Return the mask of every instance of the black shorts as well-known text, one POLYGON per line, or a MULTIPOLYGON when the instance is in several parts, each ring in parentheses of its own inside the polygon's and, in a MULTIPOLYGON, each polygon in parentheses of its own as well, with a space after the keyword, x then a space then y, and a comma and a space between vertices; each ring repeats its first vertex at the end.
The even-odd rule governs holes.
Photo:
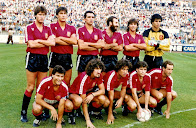
POLYGON ((99 87, 97 85, 95 86, 90 90, 85 94, 88 94, 90 93, 93 92, 91 93, 99 91, 99 87))
POLYGON ((106 70, 105 68, 105 72, 107 72, 115 69, 115 66, 118 60, 117 55, 113 55, 105 56, 101 55, 103 56, 100 56, 100 60, 104 63, 106 70))
POLYGON ((50 68, 54 68, 56 65, 60 65, 67 71, 73 67, 71 54, 61 54, 53 52, 50 53, 49 62, 49 66, 50 68))
MULTIPOLYGON (((145 90, 143 88, 143 90, 139 92, 137 90, 137 94, 138 100, 141 96, 145 95, 145 90)), ((130 95, 131 97, 132 95, 131 89, 126 89, 126 94, 130 95)))
POLYGON ((154 68, 161 68, 163 63, 162 55, 161 57, 152 56, 146 55, 145 54, 144 61, 147 62, 148 66, 148 71, 154 68))
POLYGON ((35 54, 28 52, 25 59, 26 60, 26 64, 25 68, 32 72, 36 72, 38 71, 43 72, 47 72, 48 70, 48 59, 47 55, 35 54))
POLYGON ((123 59, 126 59, 130 61, 133 67, 132 70, 135 70, 136 68, 136 64, 138 63, 139 59, 139 57, 134 57, 125 55, 124 54, 123 59))
POLYGON ((86 66, 91 59, 94 59, 99 57, 95 55, 78 55, 77 57, 76 70, 78 70, 78 72, 84 72, 86 67, 86 66))

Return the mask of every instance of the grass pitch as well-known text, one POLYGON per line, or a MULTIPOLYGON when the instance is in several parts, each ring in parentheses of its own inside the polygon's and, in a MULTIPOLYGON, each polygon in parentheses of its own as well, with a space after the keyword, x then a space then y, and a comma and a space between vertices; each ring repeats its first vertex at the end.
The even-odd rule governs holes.
MULTIPOLYGON (((109 128, 130 127, 155 128, 186 128, 191 128, 196 127, 196 93, 195 95, 196 87, 196 54, 184 53, 170 53, 166 52, 163 58, 173 61, 175 65, 174 70, 172 76, 174 80, 174 90, 178 93, 178 97, 172 102, 170 119, 165 119, 165 117, 155 114, 150 121, 143 123, 139 123, 136 119, 136 111, 130 114, 126 117, 122 116, 121 108, 117 109, 118 114, 114 124, 110 125, 106 125, 107 116, 103 110, 104 120, 98 120, 93 118, 95 122, 93 124, 98 128, 109 128)), ((20 120, 20 114, 22 102, 23 95, 26 88, 26 80, 25 65, 26 45, 22 45, 16 44, 12 45, 0 44, 0 96, 1 100, 0 105, 0 128, 31 128, 33 123, 34 117, 31 112, 32 108, 32 104, 34 101, 35 90, 32 96, 28 111, 28 118, 29 122, 23 124, 20 120)), ((86 127, 84 118, 76 118, 76 125, 71 125, 67 123, 64 127, 77 128, 81 128, 86 127)), ((48 121, 42 122, 40 128, 55 128, 55 122, 50 119, 48 121)), ((74 48, 74 53, 72 57, 74 66, 73 69, 72 82, 77 74, 75 69, 76 65, 76 57, 77 48, 74 48)), ((140 60, 143 60, 144 52, 141 52, 140 60)), ((122 52, 120 52, 118 56, 120 60, 122 57, 122 52)), ((67 120, 67 116, 64 116, 64 119, 67 120)), ((167 108, 165 107, 167 106, 163 107, 163 111, 167 108)))

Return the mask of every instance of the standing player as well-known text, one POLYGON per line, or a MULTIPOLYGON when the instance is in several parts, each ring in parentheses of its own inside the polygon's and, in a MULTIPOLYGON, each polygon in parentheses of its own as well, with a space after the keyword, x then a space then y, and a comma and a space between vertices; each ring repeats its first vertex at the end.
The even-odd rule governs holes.
POLYGON ((42 117, 42 114, 43 108, 47 108, 47 109, 51 110, 51 118, 56 121, 57 120, 56 128, 62 128, 61 124, 64 111, 64 109, 70 111, 72 111, 73 107, 73 105, 71 101, 65 98, 68 94, 68 87, 63 81, 65 73, 65 69, 61 66, 60 65, 56 65, 52 73, 52 76, 46 78, 42 80, 37 90, 35 101, 33 104, 33 111, 32 109, 33 114, 36 118, 33 123, 34 128, 35 127, 37 127, 40 125, 42 117), (58 108, 58 115, 57 113, 56 108, 58 108))
POLYGON ((95 14, 91 11, 86 11, 84 15, 85 24, 84 27, 78 29, 79 38, 78 41, 78 50, 77 55, 78 53, 76 68, 78 70, 78 74, 85 71, 85 68, 87 64, 91 59, 98 58, 97 56, 99 53, 99 51, 98 50, 104 46, 104 40, 103 42, 102 32, 98 29, 94 28, 93 25, 95 17, 95 14))
POLYGON ((156 99, 158 103, 156 108, 155 106, 155 112, 160 113, 158 114, 163 115, 162 110, 161 112, 162 105, 163 107, 166 103, 167 105, 167 110, 163 113, 167 115, 166 116, 167 120, 170 116, 171 101, 172 101, 177 97, 177 93, 173 90, 173 80, 171 76, 171 74, 173 71, 174 64, 170 61, 168 61, 168 60, 164 62, 162 66, 162 70, 160 69, 153 69, 149 71, 149 75, 151 76, 151 95, 156 99), (163 99, 159 104, 159 102, 163 97, 163 99))
POLYGON ((128 21, 127 28, 127 33, 123 35, 124 41, 124 49, 123 53, 124 55, 123 59, 127 59, 128 60, 132 63, 133 67, 133 71, 134 70, 136 69, 136 65, 139 60, 140 50, 144 50, 146 49, 146 45, 142 36, 136 33, 138 30, 139 24, 137 20, 135 19, 131 19, 128 21))
MULTIPOLYGON (((102 32, 103 34, 104 39, 106 44, 105 45, 101 50, 100 54, 100 58, 101 60, 104 64, 106 68, 105 72, 107 72, 113 70, 114 70, 116 64, 118 60, 117 55, 118 55, 118 51, 122 51, 123 47, 123 43, 122 36, 119 32, 116 32, 118 27, 118 19, 116 17, 112 16, 108 18, 107 21, 108 28, 102 32)), ((104 72, 103 74, 105 74, 104 72)))
MULTIPOLYGON (((70 93, 70 101, 71 99, 75 107, 80 107, 81 102, 82 104, 82 106, 84 115, 86 122, 88 128, 95 128, 90 119, 87 107, 87 104, 90 104, 92 101, 92 106, 98 108, 102 106, 103 107, 108 107, 109 103, 109 102, 108 98, 103 94, 105 94, 105 90, 104 86, 101 72, 104 71, 105 68, 102 62, 98 59, 93 59, 91 60, 90 60, 86 67, 86 71, 79 74, 77 78, 74 81, 70 88, 69 87, 70 93)), ((70 123, 75 124, 75 120, 74 120, 70 123)))
POLYGON ((130 98, 129 99, 127 94, 126 96, 126 91, 128 76, 128 71, 130 67, 131 69, 131 63, 127 60, 122 59, 118 61, 115 67, 115 70, 107 72, 104 77, 104 84, 106 91, 106 96, 107 94, 110 102, 108 110, 108 118, 106 123, 108 124, 112 124, 114 123, 113 108, 118 108, 122 106, 123 100, 133 111, 136 107, 136 105, 134 101, 130 98), (116 89, 120 86, 122 84, 121 91, 114 90, 116 89), (117 100, 114 105, 113 107, 113 101, 116 100, 117 100))
POLYGON ((165 51, 169 51, 170 49, 170 45, 169 36, 167 32, 161 29, 160 28, 161 23, 162 21, 162 17, 158 14, 154 14, 151 18, 151 20, 152 28, 149 29, 144 31, 143 36, 145 40, 147 47, 145 51, 145 54, 144 61, 146 61, 149 67, 148 70, 150 70, 154 68, 161 68, 161 67, 163 63, 163 59, 162 57, 164 53, 162 52, 165 51))
POLYGON ((67 15, 67 9, 64 7, 59 7, 56 11, 56 15, 58 19, 57 23, 52 24, 50 25, 51 27, 52 33, 56 36, 55 40, 56 44, 56 46, 51 47, 50 59, 49 63, 50 67, 49 74, 51 77, 52 71, 55 65, 59 65, 63 66, 66 71, 65 75, 64 80, 69 87, 72 74, 72 67, 73 67, 72 63, 72 59, 71 54, 73 54, 73 45, 76 45, 77 43, 76 30, 74 26, 71 26, 66 23, 67 15))
POLYGON ((36 19, 34 23, 30 25, 27 26, 27 28, 25 38, 27 43, 27 47, 26 52, 27 52, 26 59, 26 70, 27 82, 27 86, 26 90, 24 94, 22 107, 21 116, 21 121, 23 122, 27 122, 27 111, 31 96, 33 92, 35 84, 36 82, 36 86, 37 88, 39 84, 43 78, 47 77, 48 65, 48 61, 47 54, 49 51, 49 46, 53 46, 55 45, 55 41, 53 36, 52 36, 50 28, 46 26, 44 26, 44 20, 47 13, 46 7, 42 6, 37 6, 35 9, 34 14, 36 19))
MULTIPOLYGON (((139 61, 136 66, 136 71, 134 71, 130 74, 129 81, 129 86, 127 88, 127 93, 128 93, 130 98, 132 96, 137 105, 138 113, 142 112, 141 111, 141 107, 140 104, 145 104, 145 108, 147 111, 151 111, 148 109, 148 105, 152 106, 150 107, 155 107, 157 104, 156 100, 152 97, 150 95, 150 82, 150 75, 146 74, 148 65, 145 61, 139 61)), ((125 108, 125 115, 127 115, 128 110, 129 109, 125 108)))

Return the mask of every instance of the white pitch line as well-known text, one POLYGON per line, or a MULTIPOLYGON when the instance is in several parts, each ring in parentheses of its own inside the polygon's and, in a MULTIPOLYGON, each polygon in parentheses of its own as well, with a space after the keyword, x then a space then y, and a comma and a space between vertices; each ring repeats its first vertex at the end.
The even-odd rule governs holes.
MULTIPOLYGON (((120 128, 128 128, 132 127, 137 124, 141 124, 143 122, 136 121, 138 122, 135 122, 131 124, 126 125, 120 128)), ((170 115, 172 115, 180 113, 189 111, 196 110, 196 108, 191 108, 193 109, 188 109, 184 110, 171 113, 170 115)), ((161 116, 158 116, 154 118, 150 118, 150 120, 158 118, 163 117, 163 115, 159 115, 161 116)))
POLYGON ((196 59, 195 57, 183 55, 184 54, 178 54, 178 55, 189 58, 194 59, 196 59))

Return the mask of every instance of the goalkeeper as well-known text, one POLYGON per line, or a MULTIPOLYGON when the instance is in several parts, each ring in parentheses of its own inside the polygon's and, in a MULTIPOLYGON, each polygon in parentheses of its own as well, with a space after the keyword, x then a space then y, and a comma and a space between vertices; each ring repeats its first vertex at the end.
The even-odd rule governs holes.
POLYGON ((168 33, 160 28, 162 20, 162 17, 158 14, 154 14, 151 18, 151 22, 152 26, 151 28, 144 31, 143 36, 145 41, 147 45, 147 47, 145 51, 145 54, 144 61, 146 61, 149 67, 148 66, 148 70, 150 70, 154 68, 161 68, 161 67, 163 63, 163 59, 162 57, 164 53, 163 51, 169 51, 170 49, 170 44, 169 37, 168 33))

